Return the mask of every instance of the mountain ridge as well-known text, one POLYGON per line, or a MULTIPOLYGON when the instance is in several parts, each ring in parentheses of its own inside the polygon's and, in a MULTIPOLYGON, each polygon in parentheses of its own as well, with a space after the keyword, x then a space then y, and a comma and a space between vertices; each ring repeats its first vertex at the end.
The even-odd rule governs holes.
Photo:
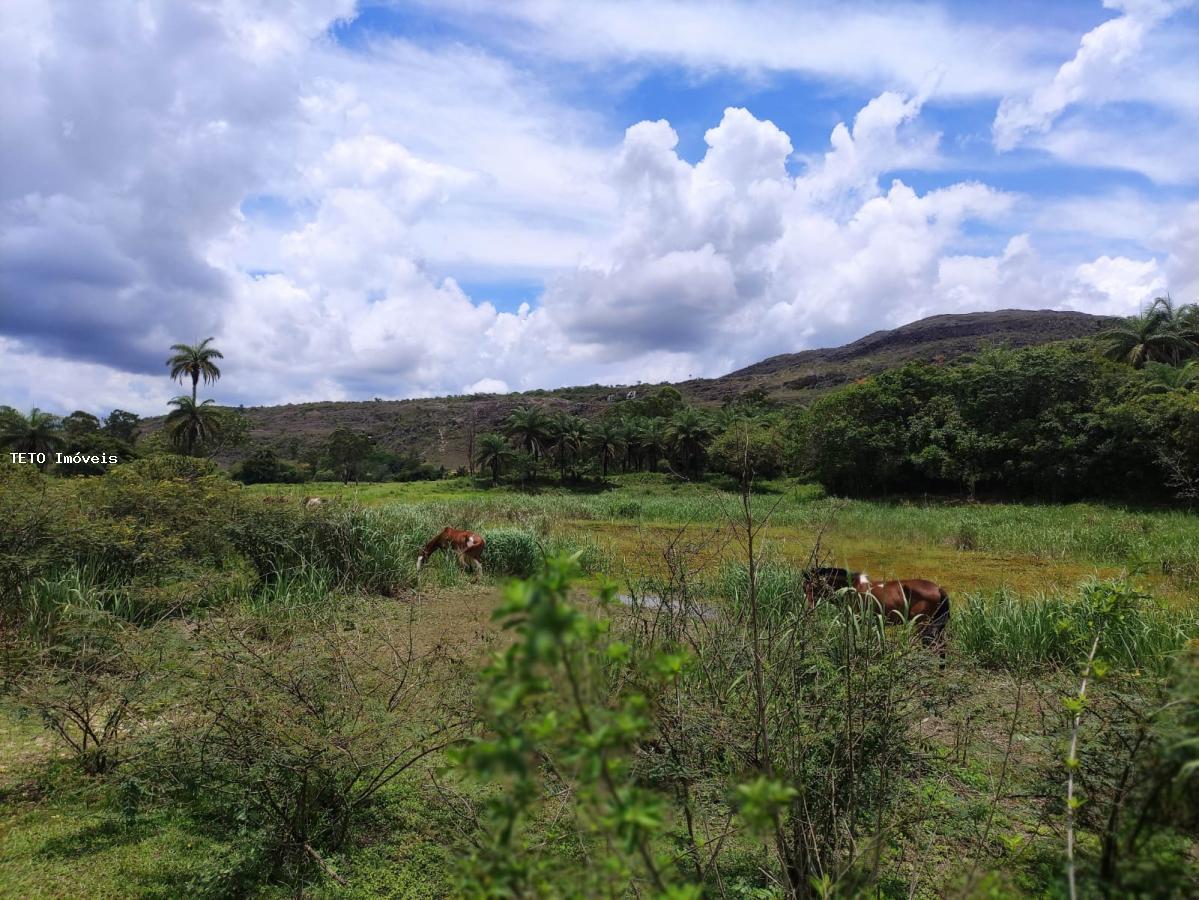
POLYGON ((692 403, 716 406, 749 390, 761 389, 778 402, 801 402, 852 381, 915 360, 949 362, 993 345, 1020 347, 1091 336, 1110 324, 1112 318, 1079 312, 1010 309, 990 312, 934 315, 895 328, 875 331, 845 345, 779 354, 718 377, 667 383, 612 386, 594 385, 532 390, 520 393, 463 395, 401 400, 330 401, 245 408, 252 442, 284 450, 313 445, 339 426, 368 431, 381 448, 422 456, 427 462, 452 468, 465 462, 465 435, 472 421, 478 433, 495 430, 513 408, 531 403, 586 416, 596 416, 634 391, 639 395, 670 383, 692 403))

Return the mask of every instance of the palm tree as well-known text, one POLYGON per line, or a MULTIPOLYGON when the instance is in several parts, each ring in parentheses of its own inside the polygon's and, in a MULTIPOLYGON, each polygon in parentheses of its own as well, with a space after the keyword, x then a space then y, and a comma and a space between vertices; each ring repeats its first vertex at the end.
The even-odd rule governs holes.
POLYGON ((171 378, 183 383, 185 378, 190 377, 192 384, 192 404, 196 405, 198 381, 202 378, 206 384, 217 381, 221 376, 220 370, 212 360, 223 359, 223 354, 214 347, 207 346, 214 338, 208 337, 195 346, 184 344, 175 344, 170 348, 176 353, 167 360, 166 364, 171 367, 171 378))
MULTIPOLYGON (((60 418, 35 407, 27 416, 9 408, 5 408, 6 413, 0 420, 0 445, 9 451, 27 453, 42 453, 47 454, 63 446, 64 441, 60 418)), ((44 469, 47 462, 39 463, 39 469, 44 469)))
POLYGON ((587 426, 583 419, 560 411, 552 420, 548 437, 560 470, 560 481, 565 483, 567 469, 571 462, 576 459, 587 439, 587 426))
POLYGON ((710 422, 715 432, 722 432, 727 431, 738 423, 747 418, 745 411, 734 404, 726 404, 712 414, 710 418, 710 422))
POLYGON ((1103 355, 1127 363, 1140 369, 1148 362, 1160 362, 1173 365, 1196 352, 1196 346, 1181 333, 1182 325, 1191 318, 1189 311, 1181 312, 1175 308, 1169 296, 1156 298, 1148 309, 1139 314, 1125 318, 1118 324, 1100 333, 1099 338, 1106 343, 1103 355))
POLYGON ((487 467, 491 469, 493 486, 498 483, 501 468, 504 462, 512 455, 512 451, 503 435, 495 433, 486 433, 477 438, 475 462, 481 467, 487 467))
POLYGON ((638 416, 628 416, 620 419, 620 426, 625 442, 625 448, 624 467, 625 471, 636 470, 640 469, 644 453, 643 438, 644 417, 638 416))
POLYGON ((613 420, 604 420, 593 427, 590 433, 588 443, 591 448, 600 458, 603 478, 607 477, 609 463, 619 455, 625 445, 621 426, 613 420))
POLYGON ((658 461, 665 451, 667 444, 665 421, 660 418, 647 418, 641 428, 640 439, 645 458, 648 471, 656 473, 658 461))
POLYGON ((539 459, 543 448, 548 441, 552 423, 544 411, 538 407, 520 407, 510 413, 505 423, 505 433, 516 442, 518 447, 527 451, 535 461, 539 459))
POLYGON ((175 407, 166 417, 164 425, 173 446, 190 456, 199 446, 220 436, 221 430, 220 410, 210 398, 198 404, 192 398, 182 395, 170 401, 169 405, 175 407))
POLYGON ((678 462, 685 472, 694 475, 702 474, 704 450, 712 435, 712 427, 706 417, 693 407, 688 407, 675 414, 666 427, 666 435, 668 443, 678 462))
POLYGON ((1143 370, 1145 380, 1141 389, 1143 393, 1164 393, 1174 390, 1199 386, 1199 359, 1192 359, 1183 366, 1172 366, 1161 363, 1147 363, 1143 370))
POLYGON ((1176 312, 1175 321, 1179 335, 1195 347, 1194 355, 1199 354, 1199 301, 1182 305, 1176 312))
POLYGON ((1157 311, 1163 321, 1164 330, 1177 336, 1187 343, 1188 347, 1181 347, 1179 352, 1171 362, 1176 365, 1180 365, 1184 359, 1199 354, 1199 304, 1194 303, 1177 306, 1169 294, 1154 299, 1150 309, 1157 311))

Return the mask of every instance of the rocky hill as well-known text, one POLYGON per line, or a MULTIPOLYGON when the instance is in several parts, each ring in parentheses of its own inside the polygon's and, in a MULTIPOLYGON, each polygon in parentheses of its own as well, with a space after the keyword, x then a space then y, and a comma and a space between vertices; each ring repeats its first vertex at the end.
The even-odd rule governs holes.
MULTIPOLYGON (((1093 335, 1110 323, 1110 319, 1078 312, 1004 310, 992 312, 932 316, 891 330, 874 332, 842 347, 809 350, 772 357, 718 378, 693 380, 674 384, 690 401, 703 405, 717 405, 751 389, 761 388, 778 401, 801 402, 852 380, 914 360, 948 362, 989 346, 1026 346, 1093 335)), ((465 460, 465 434, 472 421, 478 433, 494 430, 513 408, 532 402, 586 416, 596 416, 612 404, 622 402, 631 391, 644 392, 658 385, 640 385, 636 387, 595 385, 501 395, 477 395, 394 401, 322 402, 246 408, 253 442, 270 444, 285 452, 319 442, 334 429, 342 426, 370 432, 381 447, 420 455, 433 465, 458 466, 465 460)))

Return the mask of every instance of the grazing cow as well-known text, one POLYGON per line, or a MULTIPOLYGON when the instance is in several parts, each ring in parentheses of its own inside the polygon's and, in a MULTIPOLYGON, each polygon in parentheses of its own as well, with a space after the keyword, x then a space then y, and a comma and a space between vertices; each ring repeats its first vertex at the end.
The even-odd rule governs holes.
POLYGON ((482 536, 474 532, 446 527, 424 546, 417 558, 418 571, 436 550, 447 549, 456 553, 463 568, 473 568, 477 577, 482 575, 482 564, 480 559, 485 547, 485 541, 482 536))
POLYGON ((886 621, 899 622, 907 618, 916 619, 924 645, 938 650, 944 666, 945 650, 944 632, 950 615, 950 599, 946 591, 934 582, 924 579, 910 579, 873 582, 865 572, 850 574, 851 584, 859 595, 871 597, 884 614, 886 621))
POLYGON ((312 510, 317 509, 329 502, 329 501, 324 498, 314 496, 310 497, 306 497, 302 502, 303 507, 307 510, 312 510))

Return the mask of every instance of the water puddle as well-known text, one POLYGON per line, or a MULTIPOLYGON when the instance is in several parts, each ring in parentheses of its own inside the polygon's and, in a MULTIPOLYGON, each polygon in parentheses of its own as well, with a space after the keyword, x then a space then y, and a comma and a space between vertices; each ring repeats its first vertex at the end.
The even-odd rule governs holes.
POLYGON ((659 596, 652 594, 645 594, 634 597, 628 594, 621 593, 616 597, 623 606, 652 610, 662 609, 674 613, 685 615, 695 615, 703 619, 715 617, 716 611, 712 607, 692 601, 684 606, 680 601, 672 600, 665 600, 659 596))

